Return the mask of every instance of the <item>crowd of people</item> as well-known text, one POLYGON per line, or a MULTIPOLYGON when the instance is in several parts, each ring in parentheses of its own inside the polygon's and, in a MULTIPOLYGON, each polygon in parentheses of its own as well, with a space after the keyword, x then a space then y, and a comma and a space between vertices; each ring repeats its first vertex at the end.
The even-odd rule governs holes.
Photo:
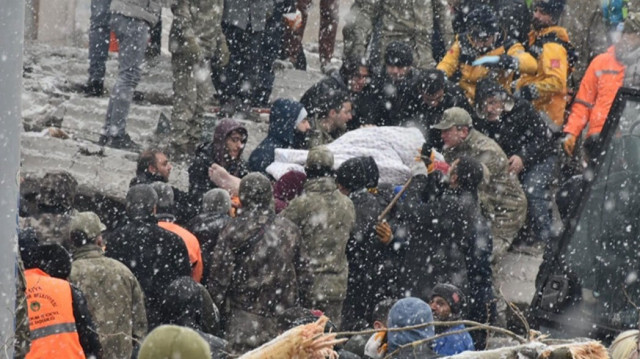
MULTIPOLYGON (((330 72, 337 22, 336 1, 321 1, 320 57, 326 76, 303 93, 300 100, 276 99, 270 106, 268 136, 249 154, 242 153, 251 133, 234 116, 269 104, 276 57, 290 58, 297 68, 307 68, 300 42, 310 1, 256 1, 176 0, 171 7, 174 17, 170 38, 175 93, 170 147, 142 150, 126 198, 125 216, 107 229, 98 214, 73 208, 78 182, 66 172, 49 173, 42 179, 36 206, 22 213, 19 246, 24 272, 18 282, 16 353, 27 358, 174 358, 221 358, 250 351, 294 326, 312 322, 323 314, 331 318, 326 330, 379 330, 376 334, 362 338, 355 336, 337 350, 341 358, 431 358, 486 348, 487 334, 483 329, 464 333, 464 325, 427 326, 429 322, 465 319, 503 326, 494 286, 505 254, 517 241, 549 247, 557 234, 554 189, 562 185, 561 163, 591 154, 618 88, 635 84, 640 47, 640 15, 627 8, 619 18, 611 14, 618 7, 606 6, 611 47, 588 63, 559 22, 565 8, 565 0, 505 1, 431 1, 355 0, 344 31, 344 56, 340 69, 330 72), (352 157, 338 165, 327 145, 350 131, 373 126, 416 127, 425 138, 407 183, 380 183, 379 167, 371 156, 352 157), (290 171, 276 179, 266 171, 280 149, 308 150, 304 171, 290 171), (223 115, 211 138, 201 139, 203 116, 216 88, 223 115), (173 156, 188 160, 188 192, 169 184, 173 156), (578 66, 586 68, 579 86, 572 89, 569 80, 578 66), (448 332, 452 333, 410 348, 405 345, 448 332)), ((138 150, 124 130, 133 92, 139 80, 150 30, 157 24, 159 4, 148 0, 92 0, 89 95, 103 94, 106 32, 113 30, 120 43, 118 80, 111 94, 101 145, 138 150)))

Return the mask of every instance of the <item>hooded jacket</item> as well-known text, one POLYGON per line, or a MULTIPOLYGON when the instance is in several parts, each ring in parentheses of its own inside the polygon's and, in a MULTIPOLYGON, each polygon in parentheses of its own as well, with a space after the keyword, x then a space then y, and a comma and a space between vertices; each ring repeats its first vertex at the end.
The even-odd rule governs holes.
POLYGON ((187 249, 182 239, 175 234, 163 229, 158 226, 158 222, 155 216, 150 215, 145 218, 130 218, 129 222, 105 236, 106 248, 105 255, 121 262, 130 269, 140 284, 145 297, 145 301, 148 326, 150 330, 161 323, 161 304, 164 293, 164 288, 177 278, 181 276, 191 276, 191 269, 187 249))
POLYGON ((235 352, 243 352, 256 347, 278 335, 276 317, 285 309, 296 305, 298 298, 298 285, 297 268, 306 266, 299 249, 300 232, 298 228, 286 218, 275 215, 271 185, 266 177, 258 173, 251 173, 241 180, 239 192, 242 209, 222 232, 213 252, 213 260, 207 284, 207 288, 226 320, 226 338, 235 352), (246 324, 255 321, 255 326, 246 324))
POLYGON ((228 214, 212 213, 202 213, 192 218, 186 227, 190 232, 194 234, 200 243, 203 265, 203 275, 201 283, 205 286, 208 279, 207 276, 210 270, 212 261, 213 250, 222 231, 226 226, 231 218, 228 214))
MULTIPOLYGON (((400 300, 394 304, 389 312, 387 323, 387 328, 400 328, 433 322, 433 317, 432 312, 428 304, 418 298, 409 297, 400 300)), ((429 338, 435 335, 433 326, 429 326, 416 329, 388 332, 387 337, 388 348, 387 352, 392 353, 400 347, 418 340, 429 338)), ((426 343, 415 348, 408 347, 391 357, 395 358, 433 358, 438 356, 430 349, 430 344, 426 343)))
POLYGON ((615 55, 615 47, 611 46, 606 52, 595 57, 587 69, 583 78, 578 92, 575 98, 571 109, 571 113, 564 128, 564 132, 578 137, 588 123, 589 128, 586 136, 596 135, 600 133, 603 127, 618 90, 623 84, 625 74, 626 66, 619 61, 615 55))
POLYGON ((303 108, 302 104, 296 101, 285 99, 277 99, 271 107, 269 128, 267 136, 252 152, 248 162, 249 168, 252 171, 265 173, 267 167, 274 162, 276 148, 289 148, 300 149, 303 141, 303 135, 298 133, 295 123, 299 113, 303 108))
POLYGON ((195 160, 188 169, 189 177, 189 192, 192 198, 192 204, 199 208, 202 200, 202 195, 211 189, 216 188, 216 186, 209 178, 208 171, 212 164, 217 164, 223 167, 231 175, 240 178, 244 177, 248 173, 246 162, 241 158, 247 139, 248 132, 243 125, 231 119, 224 119, 216 126, 212 141, 201 144, 196 148, 195 160), (226 138, 234 131, 241 132, 244 136, 242 148, 236 159, 229 158, 226 148, 226 138))

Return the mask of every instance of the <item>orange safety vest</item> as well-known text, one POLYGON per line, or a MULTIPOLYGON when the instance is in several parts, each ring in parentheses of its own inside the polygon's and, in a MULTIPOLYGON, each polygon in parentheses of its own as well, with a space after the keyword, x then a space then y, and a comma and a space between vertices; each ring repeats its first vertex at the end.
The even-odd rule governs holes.
POLYGON ((203 275, 203 265, 200 245, 198 239, 190 232, 184 228, 174 223, 170 222, 161 221, 157 224, 162 228, 176 234, 182 238, 187 248, 192 271, 192 277, 196 282, 200 283, 203 275))
POLYGON ((56 358, 85 358, 76 328, 73 310, 71 288, 67 281, 51 277, 39 268, 25 270, 25 274, 27 286, 26 291, 31 343, 31 348, 25 359, 56 358))

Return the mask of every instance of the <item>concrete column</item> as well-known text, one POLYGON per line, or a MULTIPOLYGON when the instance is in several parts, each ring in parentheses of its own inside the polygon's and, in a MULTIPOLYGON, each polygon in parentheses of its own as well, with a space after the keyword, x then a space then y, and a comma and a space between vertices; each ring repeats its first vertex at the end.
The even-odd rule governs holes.
POLYGON ((3 89, 0 99, 0 255, 0 325, 0 346, 4 355, 9 358, 13 358, 13 340, 15 329, 15 314, 14 316, 17 261, 17 257, 18 179, 20 152, 20 138, 22 79, 24 28, 25 10, 23 1, 0 0, 0 45, 0 83, 3 89))

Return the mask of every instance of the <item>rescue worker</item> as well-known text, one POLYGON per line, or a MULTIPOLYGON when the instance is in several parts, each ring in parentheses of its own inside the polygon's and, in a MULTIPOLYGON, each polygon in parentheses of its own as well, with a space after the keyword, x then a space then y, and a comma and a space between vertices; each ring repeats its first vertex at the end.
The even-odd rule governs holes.
POLYGON ((567 80, 572 67, 576 60, 575 53, 572 46, 569 42, 569 37, 565 28, 557 25, 560 16, 564 10, 565 0, 538 0, 534 5, 534 10, 532 22, 532 30, 529 35, 529 41, 527 45, 527 51, 537 59, 537 69, 534 74, 524 73, 516 84, 517 91, 516 96, 532 102, 536 110, 544 113, 555 125, 560 126, 564 123, 564 113, 567 102, 567 80))
POLYGON ((347 123, 352 119, 352 105, 348 93, 338 90, 336 91, 326 88, 326 92, 319 101, 317 114, 312 122, 308 142, 308 147, 311 148, 318 146, 327 144, 332 142, 346 132, 347 128, 347 123))
POLYGON ((368 46, 371 46, 376 20, 381 24, 380 33, 380 42, 371 52, 369 60, 376 73, 381 65, 381 56, 386 50, 388 45, 394 41, 399 41, 407 44, 413 49, 415 62, 415 66, 421 68, 431 68, 437 64, 432 49, 432 39, 434 32, 434 28, 438 28, 446 47, 453 41, 453 34, 448 9, 442 1, 434 0, 410 0, 406 1, 388 0, 356 0, 351 7, 349 19, 343 28, 344 46, 345 57, 364 59, 368 46))
POLYGON ((493 263, 499 263, 502 257, 510 246, 518 232, 525 222, 527 209, 527 201, 518 179, 509 173, 509 162, 507 156, 497 143, 473 128, 471 116, 463 109, 455 107, 445 111, 441 121, 433 127, 440 130, 444 146, 443 154, 448 163, 452 163, 456 159, 463 156, 468 156, 480 161, 488 170, 488 174, 485 170, 485 179, 478 189, 478 194, 485 216, 491 220, 491 232, 493 236, 493 263))
POLYGON ((636 60, 629 58, 629 54, 640 47, 640 17, 638 13, 631 13, 625 22, 621 40, 615 45, 610 47, 606 52, 595 57, 588 67, 573 104, 571 108, 571 112, 563 130, 565 134, 563 142, 563 148, 567 154, 573 155, 576 142, 585 126, 588 125, 587 138, 598 135, 603 127, 618 90, 623 84, 627 67, 636 60))
POLYGON ((242 207, 237 217, 233 219, 220 235, 213 252, 211 269, 208 274, 207 287, 214 302, 220 309, 224 321, 225 339, 230 343, 230 350, 236 353, 243 353, 256 347, 277 336, 277 318, 284 310, 297 304, 299 288, 298 268, 306 268, 308 261, 304 259, 305 254, 300 250, 300 231, 292 222, 282 216, 276 216, 271 184, 265 176, 259 173, 250 173, 240 181, 239 194, 242 207))
POLYGON ((19 250, 26 269, 25 273, 31 347, 26 359, 62 358, 87 358, 92 356, 98 359, 102 358, 102 349, 93 320, 83 293, 67 281, 59 278, 52 277, 48 272, 63 271, 68 275, 71 267, 71 260, 68 252, 60 245, 56 243, 38 244, 38 238, 34 235, 19 235, 19 250))
POLYGON ((76 212, 73 208, 78 183, 74 177, 69 173, 65 171, 55 171, 46 173, 40 183, 39 192, 36 198, 37 206, 37 212, 29 217, 20 219, 20 228, 30 227, 34 229, 39 240, 44 241, 51 241, 61 243, 68 236, 68 226, 71 218, 76 212))
POLYGON ((348 268, 346 248, 355 219, 355 210, 352 201, 338 190, 332 174, 334 161, 333 154, 324 146, 317 146, 309 151, 305 166, 307 178, 302 195, 292 200, 281 214, 296 224, 302 232, 301 252, 308 258, 312 259, 308 265, 300 268, 298 274, 301 282, 300 293, 300 302, 302 307, 322 310, 338 328, 340 328, 342 308, 346 295, 348 276, 348 268))
POLYGON ((71 219, 68 242, 72 250, 73 260, 69 281, 79 287, 85 294, 88 306, 95 322, 102 346, 104 357, 109 359, 130 358, 136 350, 137 343, 143 339, 147 331, 147 324, 143 293, 139 283, 131 271, 123 264, 115 260, 104 256, 102 233, 106 228, 94 212, 80 212, 71 219))
POLYGON ((445 56, 437 66, 439 70, 443 71, 450 80, 458 83, 465 93, 470 102, 473 103, 475 95, 475 87, 478 81, 489 76, 495 79, 509 91, 512 82, 517 74, 535 74, 537 66, 534 58, 526 52, 524 46, 512 39, 505 40, 505 36, 500 27, 492 9, 487 6, 479 6, 468 15, 468 31, 457 36, 455 42, 447 52, 445 56))
POLYGON ((211 66, 223 67, 229 63, 229 52, 226 40, 221 27, 223 4, 223 0, 180 0, 174 2, 171 7, 173 16, 173 21, 170 34, 169 49, 172 54, 173 88, 174 93, 173 106, 171 117, 172 126, 171 145, 173 155, 193 156, 196 144, 200 141, 206 108, 213 95, 213 86, 210 75, 211 66))

